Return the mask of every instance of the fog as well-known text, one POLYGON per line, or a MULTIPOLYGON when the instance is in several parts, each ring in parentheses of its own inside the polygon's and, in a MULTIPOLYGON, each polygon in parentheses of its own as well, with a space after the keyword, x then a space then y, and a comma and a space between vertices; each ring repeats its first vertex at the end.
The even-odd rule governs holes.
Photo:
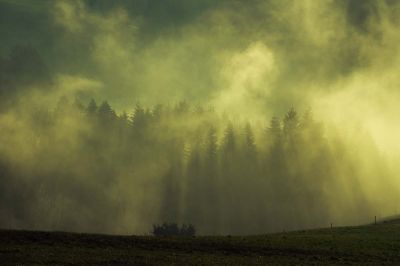
POLYGON ((163 222, 192 223, 200 234, 255 234, 308 228, 369 223, 377 218, 398 214, 400 182, 397 177, 400 146, 398 138, 400 50, 399 16, 400 4, 395 1, 311 1, 254 0, 246 1, 155 0, 113 1, 70 0, 12 1, 0 0, 0 181, 0 227, 9 228, 129 234, 148 234, 154 224, 163 222))

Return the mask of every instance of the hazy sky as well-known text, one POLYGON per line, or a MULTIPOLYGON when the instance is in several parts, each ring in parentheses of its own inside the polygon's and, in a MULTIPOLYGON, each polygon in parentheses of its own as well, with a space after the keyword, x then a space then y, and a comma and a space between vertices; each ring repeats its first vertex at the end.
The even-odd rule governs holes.
POLYGON ((106 99, 120 111, 124 110, 131 111, 137 101, 149 106, 159 102, 171 103, 184 99, 197 103, 208 103, 232 114, 258 118, 275 114, 281 115, 291 105, 303 110, 309 107, 339 123, 356 124, 366 128, 382 147, 393 147, 399 129, 395 122, 400 111, 397 103, 399 79, 397 75, 399 65, 398 30, 400 5, 397 1, 347 0, 300 1, 278 0, 217 0, 122 0, 110 1, 102 0, 72 1, 28 0, 0 0, 0 51, 5 57, 11 48, 18 44, 29 44, 38 50, 54 76, 57 94, 77 95, 85 100, 93 97, 100 101, 106 99))

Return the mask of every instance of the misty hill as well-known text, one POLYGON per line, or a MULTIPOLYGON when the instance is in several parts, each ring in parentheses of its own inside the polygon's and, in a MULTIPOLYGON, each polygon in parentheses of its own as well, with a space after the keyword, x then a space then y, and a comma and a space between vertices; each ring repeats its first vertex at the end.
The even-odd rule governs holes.
POLYGON ((400 244, 398 240, 400 236, 400 222, 387 224, 383 224, 355 227, 345 227, 329 229, 321 229, 266 235, 242 237, 217 236, 213 237, 204 237, 160 238, 148 236, 122 236, 77 234, 57 232, 11 231, 4 230, 0 231, 0 264, 5 265, 21 264, 26 265, 61 265, 65 264, 74 265, 113 265, 117 264, 130 265, 261 265, 269 264, 294 265, 322 264, 327 265, 392 265, 400 260, 400 244))
POLYGON ((173 106, 158 105, 149 109, 138 104, 132 114, 118 113, 105 101, 100 104, 93 100, 86 104, 62 96, 55 107, 22 105, 7 113, 7 119, 1 120, 0 151, 0 212, 0 225, 5 228, 78 231, 102 233, 146 233, 152 224, 166 222, 193 223, 200 234, 249 234, 319 227, 333 224, 360 224, 377 214, 383 204, 387 208, 396 203, 394 190, 389 185, 387 172, 372 143, 360 135, 358 143, 351 143, 352 150, 345 138, 333 131, 326 131, 323 123, 315 119, 311 110, 300 114, 292 107, 282 118, 276 117, 268 118, 261 124, 229 119, 210 108, 181 102, 173 106), (368 197, 372 188, 380 195, 379 199, 368 197), (374 180, 373 186, 366 185, 374 180))
POLYGON ((209 107, 182 102, 171 106, 159 104, 153 107, 136 106, 133 113, 117 113, 106 100, 100 104, 93 100, 88 103, 61 97, 55 108, 43 105, 37 106, 28 102, 17 106, 0 120, 0 224, 2 228, 41 230, 56 230, 119 234, 142 234, 148 232, 152 224, 165 222, 192 223, 200 234, 238 234, 243 235, 328 226, 332 224, 361 224, 389 210, 392 214, 398 200, 387 168, 372 142, 359 133, 357 142, 348 139, 316 119, 311 111, 300 113, 292 107, 283 117, 266 117, 262 124, 221 114, 209 107))

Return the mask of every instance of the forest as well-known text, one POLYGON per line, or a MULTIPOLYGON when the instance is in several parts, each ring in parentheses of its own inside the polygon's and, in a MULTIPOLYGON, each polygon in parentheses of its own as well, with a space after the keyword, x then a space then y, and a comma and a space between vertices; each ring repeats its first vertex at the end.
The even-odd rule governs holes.
MULTIPOLYGON (((14 114, 17 121, 22 121, 19 129, 14 122, 8 129, 4 127, 0 139, 2 156, 1 165, 1 227, 43 228, 100 232, 146 233, 153 223, 174 222, 194 224, 200 234, 249 234, 325 226, 331 223, 355 223, 372 219, 379 207, 379 202, 370 200, 360 183, 365 173, 381 181, 385 178, 385 166, 377 150, 370 150, 372 165, 362 161, 363 157, 354 150, 350 150, 340 135, 326 134, 324 124, 315 120, 311 110, 300 113, 293 107, 282 117, 271 117, 263 127, 245 120, 239 121, 227 114, 218 114, 212 107, 194 106, 184 101, 171 105, 157 105, 149 109, 137 104, 131 114, 117 114, 106 100, 98 104, 93 98, 88 104, 62 97, 54 109, 38 106, 14 114)), ((390 196, 390 187, 381 185, 377 188, 390 196)))

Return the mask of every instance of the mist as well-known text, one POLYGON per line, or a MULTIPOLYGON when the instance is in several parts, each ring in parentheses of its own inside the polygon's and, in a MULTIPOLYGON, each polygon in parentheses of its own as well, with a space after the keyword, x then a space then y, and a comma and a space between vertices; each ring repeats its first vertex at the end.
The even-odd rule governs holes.
POLYGON ((144 0, 126 1, 15 1, 0 0, 0 78, 0 227, 10 228, 129 234, 147 234, 154 224, 165 222, 192 223, 200 234, 253 234, 338 225, 371 223, 374 218, 398 214, 400 183, 397 178, 400 145, 397 139, 400 129, 396 122, 399 114, 399 22, 400 4, 395 1, 310 1, 253 0, 249 1, 148 1, 144 0))

